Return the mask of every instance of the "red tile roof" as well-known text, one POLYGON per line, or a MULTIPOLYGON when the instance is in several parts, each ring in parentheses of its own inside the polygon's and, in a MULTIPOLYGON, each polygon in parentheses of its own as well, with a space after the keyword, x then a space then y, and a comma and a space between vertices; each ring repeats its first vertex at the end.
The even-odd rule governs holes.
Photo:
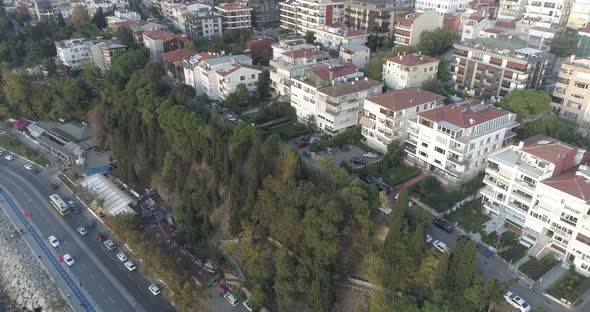
POLYGON ((128 21, 123 21, 114 23, 114 24, 116 27, 131 28, 131 26, 137 23, 137 21, 131 20, 126 20, 128 21))
POLYGON ((393 111, 398 111, 415 106, 420 105, 434 101, 441 100, 445 98, 444 96, 425 90, 418 88, 407 88, 396 90, 376 96, 365 99, 369 101, 393 111))
POLYGON ((337 97, 341 96, 371 89, 380 86, 384 86, 381 82, 374 80, 366 78, 355 81, 337 84, 319 89, 318 90, 319 93, 322 93, 332 97, 337 97))
POLYGON ((532 155, 536 157, 547 161, 551 163, 556 164, 558 160, 567 155, 572 153, 576 153, 578 149, 577 148, 554 139, 544 135, 540 134, 523 140, 524 146, 521 151, 532 155))
POLYGON ((352 63, 346 62, 340 65, 334 65, 322 64, 314 68, 309 70, 318 76, 323 80, 326 81, 330 79, 330 72, 332 72, 332 78, 336 78, 349 75, 358 72, 358 68, 352 63))
POLYGON ((566 172, 562 174, 545 180, 541 182, 546 185, 568 194, 585 201, 590 201, 590 184, 587 180, 585 176, 576 174, 576 170, 574 169, 566 172))
POLYGON ((170 32, 162 31, 147 31, 143 33, 143 37, 148 37, 154 40, 170 41, 171 40, 176 39, 185 42, 189 40, 186 37, 186 35, 174 34, 170 32))
POLYGON ((292 58, 296 58, 295 59, 299 58, 321 54, 322 54, 326 53, 316 48, 306 48, 308 49, 303 49, 288 51, 282 53, 282 55, 292 58))
POLYGON ((184 60, 189 58, 197 54, 197 52, 191 49, 185 48, 181 48, 183 49, 179 49, 163 53, 161 56, 163 60, 170 62, 176 62, 184 60))
POLYGON ((445 121, 463 129, 469 128, 488 121, 498 118, 507 114, 507 112, 489 105, 484 106, 478 103, 477 99, 471 99, 464 102, 452 104, 421 113, 419 113, 419 116, 432 121, 437 122, 445 121))
POLYGON ((402 55, 394 57, 386 58, 386 61, 388 61, 405 66, 413 66, 425 64, 439 61, 439 59, 432 57, 424 55, 420 55, 415 53, 414 54, 402 55))
POLYGON ((497 20, 495 24, 495 27, 500 27, 504 28, 515 29, 516 27, 516 22, 514 21, 503 21, 497 20))

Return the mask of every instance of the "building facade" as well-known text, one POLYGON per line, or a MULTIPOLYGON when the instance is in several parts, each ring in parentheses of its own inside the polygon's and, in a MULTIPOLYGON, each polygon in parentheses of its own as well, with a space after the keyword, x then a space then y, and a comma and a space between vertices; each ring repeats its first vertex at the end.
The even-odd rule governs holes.
POLYGON ((528 0, 515 0, 517 1, 509 0, 499 0, 499 8, 497 18, 499 20, 520 20, 524 15, 525 10, 528 0))
POLYGON ((257 30, 261 31, 266 29, 275 28, 280 26, 280 5, 278 0, 249 0, 247 5, 253 9, 252 13, 254 26, 257 30))
POLYGON ((445 97, 428 91, 413 87, 404 89, 395 90, 379 95, 366 98, 363 105, 363 112, 360 121, 362 127, 361 132, 366 141, 367 145, 383 153, 386 153, 389 145, 396 141, 400 145, 405 139, 408 120, 415 119, 418 112, 425 111, 443 106, 445 97))
POLYGON ((528 47, 527 42, 519 39, 511 38, 478 38, 466 42, 455 43, 453 52, 455 57, 452 62, 451 71, 451 78, 459 90, 465 90, 472 95, 479 95, 485 92, 495 100, 517 89, 539 89, 543 82, 547 60, 542 51, 528 47))
POLYGON ((184 20, 185 24, 184 27, 188 37, 194 40, 201 39, 213 39, 222 35, 222 30, 223 20, 222 15, 214 11, 212 7, 205 5, 201 5, 190 10, 184 13, 184 20))
POLYGON ((590 0, 577 0, 572 3, 572 6, 570 12, 567 23, 567 27, 577 30, 585 27, 590 26, 590 0))
POLYGON ((345 3, 344 19, 347 26, 365 32, 381 41, 392 37, 393 33, 393 23, 396 9, 401 10, 405 8, 397 8, 393 1, 383 0, 370 0, 366 1, 356 0, 350 0, 345 3))
POLYGON ((104 72, 110 70, 112 63, 114 54, 118 51, 127 49, 127 46, 115 40, 107 40, 103 41, 100 41, 90 47, 90 54, 94 65, 104 72))
POLYGON ((370 56, 370 50, 367 46, 358 44, 345 44, 340 47, 339 58, 345 62, 349 62, 354 64, 359 68, 364 68, 367 66, 370 56))
POLYGON ((573 55, 568 61, 563 63, 560 70, 553 94, 553 99, 552 103, 553 111, 563 118, 569 119, 574 121, 581 126, 579 129, 582 134, 586 135, 590 134, 590 58, 576 58, 573 55))
POLYGON ((344 1, 338 0, 315 0, 311 1, 301 0, 290 0, 280 3, 280 27, 300 34, 304 34, 308 31, 313 31, 325 25, 340 24, 344 23, 344 1))
POLYGON ((216 6, 216 10, 223 16, 223 30, 242 29, 252 29, 252 8, 248 7, 244 4, 236 3, 223 3, 216 6))
POLYGON ((394 57, 386 58, 383 67, 383 80, 386 86, 392 89, 401 89, 413 87, 421 87, 425 80, 435 79, 438 71, 438 65, 440 60, 432 57, 414 53, 415 54, 401 55, 394 57))
POLYGON ((528 0, 527 4, 525 8, 525 16, 528 17, 537 18, 544 22, 561 25, 562 26, 566 24, 571 10, 572 1, 568 0, 528 0))
POLYGON ((90 49, 92 45, 88 40, 81 38, 83 39, 74 39, 59 41, 55 41, 57 56, 61 64, 65 65, 69 67, 74 70, 79 70, 83 68, 85 61, 91 59, 90 49))
POLYGON ((368 33, 352 29, 345 26, 339 25, 327 25, 319 28, 314 31, 315 37, 316 42, 320 43, 324 47, 330 49, 339 50, 339 47, 346 44, 350 44, 365 45, 368 39, 368 33))
POLYGON ((516 115, 492 106, 482 104, 476 99, 471 99, 466 101, 449 105, 418 113, 417 119, 409 120, 405 149, 409 160, 422 169, 433 174, 446 183, 452 183, 463 182, 471 179, 484 169, 487 163, 486 159, 489 155, 507 145, 508 140, 516 135, 511 130, 517 126, 516 115))
MULTIPOLYGON (((304 76, 305 70, 309 69, 318 64, 330 62, 330 55, 326 52, 310 45, 304 44, 300 46, 294 46, 294 50, 285 51, 280 54, 280 56, 275 58, 268 63, 271 67, 270 74, 271 88, 276 95, 290 96, 290 87, 292 78, 304 76)), ((283 52, 283 50, 278 43, 275 48, 273 45, 273 50, 277 49, 283 52)))
POLYGON ((405 17, 397 18, 394 21, 394 40, 397 45, 406 46, 411 46, 419 43, 420 35, 425 31, 431 31, 442 26, 444 17, 432 9, 428 11, 407 14, 405 17))
POLYGON ((433 10, 442 15, 444 15, 464 10, 466 8, 469 1, 463 0, 417 0, 415 3, 416 10, 422 10, 424 11, 429 10, 433 10))
POLYGON ((174 34, 170 32, 160 31, 152 31, 148 32, 143 32, 142 36, 143 38, 143 43, 146 48, 149 49, 151 58, 154 59, 159 60, 162 53, 168 52, 174 50, 184 48, 184 44, 189 40, 184 36, 186 35, 174 34))

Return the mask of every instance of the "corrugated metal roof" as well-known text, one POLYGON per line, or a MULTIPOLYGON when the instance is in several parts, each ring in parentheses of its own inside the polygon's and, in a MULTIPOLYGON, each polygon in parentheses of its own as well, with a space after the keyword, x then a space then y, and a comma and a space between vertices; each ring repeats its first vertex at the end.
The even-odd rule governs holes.
POLYGON ((134 212, 129 205, 135 201, 132 197, 123 191, 105 176, 101 174, 97 174, 86 177, 80 184, 91 192, 98 198, 104 201, 103 207, 106 212, 111 215, 116 215, 122 213, 134 213, 134 212))

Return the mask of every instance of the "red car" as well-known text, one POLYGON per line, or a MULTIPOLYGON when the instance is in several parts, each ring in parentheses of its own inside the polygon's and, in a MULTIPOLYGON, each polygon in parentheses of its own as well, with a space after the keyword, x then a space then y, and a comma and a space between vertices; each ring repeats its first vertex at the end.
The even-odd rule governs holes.
POLYGON ((104 235, 100 233, 97 233, 96 235, 96 239, 100 241, 104 241, 105 239, 104 235))
POLYGON ((219 283, 218 288, 219 290, 222 294, 227 292, 231 290, 230 289, 224 282, 220 282, 220 285, 219 283))

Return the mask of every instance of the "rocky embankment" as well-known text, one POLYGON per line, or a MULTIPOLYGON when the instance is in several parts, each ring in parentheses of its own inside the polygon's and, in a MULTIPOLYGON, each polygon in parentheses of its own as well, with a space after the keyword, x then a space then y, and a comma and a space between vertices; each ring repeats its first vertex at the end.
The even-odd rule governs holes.
POLYGON ((7 218, 3 210, 0 209, 0 294, 0 311, 71 311, 58 289, 22 238, 20 233, 7 218))

